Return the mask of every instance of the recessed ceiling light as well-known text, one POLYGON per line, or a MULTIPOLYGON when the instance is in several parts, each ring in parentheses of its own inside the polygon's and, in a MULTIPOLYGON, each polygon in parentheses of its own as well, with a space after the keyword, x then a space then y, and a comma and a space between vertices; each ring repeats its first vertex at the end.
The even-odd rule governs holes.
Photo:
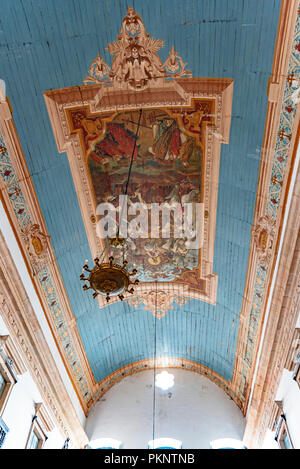
POLYGON ((166 390, 171 388, 174 384, 174 375, 167 372, 167 371, 163 371, 157 375, 155 381, 155 385, 163 390, 166 390))

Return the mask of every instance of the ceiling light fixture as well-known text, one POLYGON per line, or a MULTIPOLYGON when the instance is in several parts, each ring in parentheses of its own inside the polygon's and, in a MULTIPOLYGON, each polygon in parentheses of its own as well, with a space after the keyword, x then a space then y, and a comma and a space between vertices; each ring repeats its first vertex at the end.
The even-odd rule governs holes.
MULTIPOLYGON (((121 301, 124 299, 124 293, 134 293, 134 288, 132 288, 140 282, 136 278, 132 283, 130 277, 137 274, 137 270, 133 268, 132 272, 128 272, 126 267, 128 263, 125 259, 125 255, 124 251, 125 247, 125 240, 119 236, 121 222, 124 209, 124 204, 127 198, 124 197, 124 201, 120 215, 116 237, 109 239, 109 243, 112 248, 119 248, 123 245, 123 264, 121 265, 114 263, 114 257, 109 255, 108 262, 103 262, 105 255, 106 245, 100 257, 94 258, 94 267, 89 270, 88 260, 85 261, 82 272, 80 276, 80 280, 84 281, 83 289, 86 290, 92 289, 94 291, 93 298, 96 298, 99 294, 106 296, 106 301, 109 302, 112 296, 118 296, 121 301), (85 277, 85 271, 91 274, 87 277, 85 277)), ((123 195, 126 196, 127 194, 135 150, 142 113, 142 109, 140 109, 139 119, 137 124, 137 128, 134 141, 133 149, 130 162, 126 187, 123 195)))
POLYGON ((167 390, 174 386, 174 375, 165 371, 163 371, 157 375, 156 376, 155 383, 156 387, 158 387, 163 390, 167 390))

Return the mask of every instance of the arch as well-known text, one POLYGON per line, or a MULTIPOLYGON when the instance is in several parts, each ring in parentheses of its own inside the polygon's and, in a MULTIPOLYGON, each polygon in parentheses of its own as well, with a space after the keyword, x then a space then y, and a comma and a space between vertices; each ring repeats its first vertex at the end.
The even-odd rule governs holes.
POLYGON ((146 359, 134 362, 118 369, 109 375, 101 381, 97 383, 97 390, 93 397, 93 401, 89 409, 89 413, 98 400, 102 398, 105 393, 113 386, 128 376, 147 370, 154 369, 162 369, 169 368, 182 369, 199 374, 207 378, 219 387, 231 398, 244 414, 243 409, 243 403, 231 388, 231 383, 226 380, 219 374, 201 364, 187 359, 174 357, 172 358, 162 357, 155 359, 146 359))

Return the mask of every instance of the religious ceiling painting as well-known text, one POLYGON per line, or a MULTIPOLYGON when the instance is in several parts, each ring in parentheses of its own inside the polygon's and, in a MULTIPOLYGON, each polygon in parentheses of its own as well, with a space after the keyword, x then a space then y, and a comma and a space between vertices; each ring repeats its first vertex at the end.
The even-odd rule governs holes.
MULTIPOLYGON (((272 19, 274 9, 257 0, 256 7, 263 5, 266 11, 255 17, 257 35, 244 26, 244 13, 237 8, 238 23, 226 23, 228 39, 237 37, 234 64, 224 52, 223 45, 214 48, 210 64, 203 48, 197 52, 198 62, 189 60, 189 68, 173 46, 164 62, 158 54, 164 43, 147 35, 140 16, 130 9, 124 19, 117 41, 107 45, 113 59, 110 67, 96 50, 80 71, 59 56, 65 78, 59 80, 56 68, 52 76, 51 47, 39 55, 37 49, 45 40, 32 42, 39 71, 47 69, 42 75, 28 65, 28 44, 10 50, 11 62, 1 59, 1 70, 6 73, 12 105, 0 94, 0 180, 1 198, 20 241, 46 316, 77 394, 86 413, 98 396, 127 374, 152 366, 148 359, 153 356, 153 327, 157 327, 159 352, 163 358, 168 358, 168 366, 188 367, 183 357, 187 357, 192 370, 204 373, 224 388, 240 407, 246 412, 270 282, 278 240, 278 227, 283 225, 283 203, 291 176, 296 129, 299 122, 299 42, 300 20, 297 1, 283 2, 278 27, 279 1, 272 19), (124 187, 140 108, 142 117, 134 158, 129 193, 132 200, 142 200, 146 205, 162 198, 170 201, 190 196, 203 203, 203 227, 201 247, 189 257, 170 238, 169 247, 159 238, 155 248, 136 239, 126 253, 132 264, 139 264, 142 280, 130 300, 110 305, 90 298, 75 279, 86 256, 95 257, 104 246, 97 230, 97 204, 103 200, 114 201, 124 187), (11 74, 12 61, 23 57, 28 78, 26 93, 20 93, 19 74, 11 74), (251 68, 246 45, 258 52, 257 68, 251 68), (254 47, 261 36, 263 42, 272 35, 264 51, 254 47), (259 161, 260 152, 263 147, 260 173, 247 151, 259 161), (26 127, 27 109, 41 110, 30 115, 33 125, 26 127), (246 279, 239 266, 248 262, 246 279), (211 78, 195 78, 187 68, 193 69, 198 75, 211 78), (49 117, 56 142, 51 141, 49 117), (232 114, 233 78, 234 82, 234 110, 232 114), (219 181, 220 148, 223 144, 219 181), (68 161, 56 153, 60 152, 67 155, 68 161), (20 135, 24 153, 19 142, 16 127, 20 135), (77 86, 83 76, 84 85, 77 86), (42 98, 44 92, 47 112, 42 98)), ((207 44, 217 24, 206 22, 206 29, 200 28, 207 44)), ((174 26, 175 19, 166 18, 167 30, 174 26)), ((58 38, 72 56, 67 39, 58 38)), ((104 45, 103 24, 99 34, 99 43, 104 45)), ((54 41, 59 55, 62 49, 54 41)))
MULTIPOLYGON (((162 237, 164 227, 160 226, 159 238, 152 238, 150 233, 151 219, 151 204, 161 204, 166 202, 172 206, 192 202, 203 202, 202 182, 205 142, 205 126, 213 121, 214 101, 195 100, 189 109, 145 109, 141 115, 140 129, 136 144, 128 192, 128 204, 141 203, 148 211, 147 231, 137 238, 127 237, 126 256, 130 266, 139 270, 139 279, 144 282, 180 280, 182 274, 188 270, 192 271, 197 268, 199 260, 199 249, 192 249, 186 246, 187 239, 174 237, 174 226, 170 231, 170 238, 162 237)), ((68 112, 72 131, 79 130, 96 205, 109 202, 119 209, 119 196, 124 193, 128 175, 130 156, 133 150, 136 128, 140 111, 126 111, 97 117, 87 115, 87 109, 75 109, 68 112)))
MULTIPOLYGON (((141 223, 139 237, 127 235, 125 252, 129 267, 138 269, 138 278, 141 285, 162 282, 178 291, 178 297, 183 286, 188 286, 187 295, 215 304, 217 292, 217 273, 213 273, 213 258, 217 200, 218 173, 221 144, 229 142, 233 80, 229 78, 192 78, 180 56, 172 48, 168 59, 162 64, 157 53, 163 42, 149 37, 139 16, 133 10, 129 9, 117 42, 109 45, 108 49, 114 56, 111 69, 98 55, 90 68, 89 75, 84 81, 85 86, 44 92, 46 103, 59 150, 67 152, 93 257, 100 256, 104 249, 118 259, 118 253, 106 247, 98 223, 97 206, 106 203, 112 204, 118 212, 118 222, 121 218, 120 196, 125 193, 126 186, 128 214, 133 204, 139 204, 148 210, 146 227, 141 223), (177 206, 185 207, 185 203, 199 205, 198 220, 192 225, 198 241, 192 245, 189 238, 177 235, 174 230, 177 206), (167 204, 171 209, 170 219, 160 224, 157 237, 152 236, 151 211, 152 204, 167 204), (133 157, 130 178, 127 183, 131 157, 133 157), (170 236, 164 234, 168 227, 170 236), (137 134, 139 114, 141 118, 137 134)), ((102 298, 98 298, 100 306, 105 305, 102 298)))

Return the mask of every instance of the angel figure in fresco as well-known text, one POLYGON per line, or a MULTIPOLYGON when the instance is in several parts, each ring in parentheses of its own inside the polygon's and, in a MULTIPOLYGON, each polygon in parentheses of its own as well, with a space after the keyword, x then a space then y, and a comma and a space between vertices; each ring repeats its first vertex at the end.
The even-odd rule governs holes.
POLYGON ((80 110, 72 113, 72 120, 74 128, 79 129, 80 127, 83 131, 83 135, 85 144, 87 150, 91 141, 96 139, 101 133, 103 129, 103 125, 100 117, 87 117, 86 112, 80 110))
POLYGON ((87 135, 87 138, 91 140, 95 139, 101 133, 102 129, 103 128, 101 119, 98 116, 96 119, 88 118, 82 118, 81 123, 82 126, 87 135))
POLYGON ((98 52, 98 55, 94 61, 92 63, 88 71, 89 75, 83 81, 84 84, 93 83, 98 83, 102 81, 108 76, 110 71, 110 67, 106 64, 100 54, 98 52))

